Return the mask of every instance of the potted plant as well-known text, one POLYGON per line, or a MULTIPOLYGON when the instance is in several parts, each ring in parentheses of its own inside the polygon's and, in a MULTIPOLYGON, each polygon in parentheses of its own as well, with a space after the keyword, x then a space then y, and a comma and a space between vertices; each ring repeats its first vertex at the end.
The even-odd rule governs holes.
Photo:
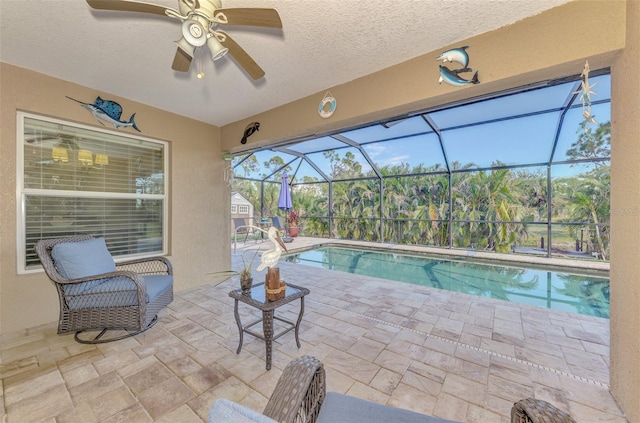
POLYGON ((288 227, 289 236, 294 237, 298 235, 299 231, 300 213, 292 209, 290 213, 288 215, 286 219, 288 224, 289 229, 288 227))
POLYGON ((252 275, 252 265, 255 258, 259 250, 255 250, 253 254, 250 259, 248 259, 245 251, 242 256, 243 264, 242 269, 238 270, 228 270, 217 272, 211 273, 215 275, 223 276, 225 277, 216 284, 216 285, 225 281, 235 276, 239 276, 241 288, 244 294, 248 294, 251 290, 253 280, 252 275))

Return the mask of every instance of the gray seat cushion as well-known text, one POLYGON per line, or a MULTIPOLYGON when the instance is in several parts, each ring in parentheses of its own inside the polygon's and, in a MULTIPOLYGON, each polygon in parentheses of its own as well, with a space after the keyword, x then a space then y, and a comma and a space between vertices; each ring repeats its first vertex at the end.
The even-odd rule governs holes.
POLYGON ((234 402, 224 399, 217 399, 212 405, 208 414, 208 423, 278 423, 275 421, 268 417, 254 411, 234 402))
MULTIPOLYGON (((67 293, 67 302, 70 309, 77 309, 101 307, 119 307, 134 306, 138 304, 137 291, 134 283, 131 279, 124 277, 113 277, 115 278, 103 279, 96 281, 87 282, 84 284, 95 284, 79 292, 67 293)), ((146 302, 148 303, 153 301, 162 293, 173 286, 173 277, 170 275, 146 275, 143 277, 146 288, 146 302)))
POLYGON ((322 405, 318 416, 317 423, 378 423, 457 423, 452 421, 417 413, 412 411, 401 409, 379 404, 334 392, 328 392, 322 405))

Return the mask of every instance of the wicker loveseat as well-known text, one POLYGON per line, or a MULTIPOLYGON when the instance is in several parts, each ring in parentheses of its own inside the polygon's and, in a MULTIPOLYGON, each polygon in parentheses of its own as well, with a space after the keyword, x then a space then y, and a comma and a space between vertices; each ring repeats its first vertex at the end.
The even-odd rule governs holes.
POLYGON ((116 264, 108 250, 104 238, 95 238, 89 235, 77 235, 64 238, 42 240, 37 243, 35 248, 45 272, 56 287, 60 304, 60 311, 58 329, 59 334, 75 332, 75 340, 82 343, 104 343, 129 337, 148 329, 155 324, 158 312, 173 300, 173 273, 171 263, 164 257, 138 259, 122 262, 116 264), (88 337, 86 332, 98 331, 96 336, 88 337))
MULTIPOLYGON (((262 414, 256 412, 233 402, 223 399, 216 400, 210 409, 208 419, 209 423, 358 423, 366 422, 371 423, 455 423, 451 421, 375 403, 333 392, 326 393, 325 373, 322 363, 314 357, 304 356, 291 361, 286 367, 277 383, 273 393, 262 414)), ((576 423, 571 417, 547 402, 533 399, 526 399, 514 403, 511 415, 512 423, 576 423)))

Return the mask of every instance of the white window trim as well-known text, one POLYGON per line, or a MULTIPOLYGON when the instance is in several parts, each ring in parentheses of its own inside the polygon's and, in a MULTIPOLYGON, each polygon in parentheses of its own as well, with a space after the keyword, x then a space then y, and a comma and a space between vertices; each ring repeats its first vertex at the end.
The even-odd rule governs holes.
POLYGON ((248 205, 238 205, 238 214, 246 214, 248 215, 250 210, 248 205))
POLYGON ((16 117, 16 242, 16 262, 18 274, 27 274, 44 272, 42 267, 25 269, 26 255, 26 224, 25 220, 26 208, 26 195, 30 195, 69 196, 69 191, 56 192, 55 190, 24 189, 24 118, 30 118, 102 133, 127 138, 155 143, 163 145, 165 156, 163 161, 164 183, 164 195, 152 194, 135 194, 95 193, 89 192, 73 191, 73 195, 77 197, 122 198, 153 200, 163 200, 163 223, 164 231, 162 253, 156 252, 149 254, 140 254, 114 257, 116 262, 138 257, 145 257, 168 254, 168 233, 169 197, 169 142, 133 134, 119 132, 43 116, 25 112, 18 111, 16 117))

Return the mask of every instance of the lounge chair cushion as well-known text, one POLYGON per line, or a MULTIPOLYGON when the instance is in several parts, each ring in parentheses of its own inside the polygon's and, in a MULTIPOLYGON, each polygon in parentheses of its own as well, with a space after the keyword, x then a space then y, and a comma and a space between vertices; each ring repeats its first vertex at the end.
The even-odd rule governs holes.
POLYGON ((117 269, 114 261, 106 246, 104 238, 96 238, 85 241, 71 242, 61 243, 54 246, 51 253, 58 271, 64 278, 73 279, 113 272, 117 269))
POLYGON ((214 402, 209 411, 208 418, 208 423, 277 423, 276 421, 241 405, 225 399, 219 399, 214 402))
MULTIPOLYGON (((82 292, 74 293, 76 292, 69 293, 69 289, 65 291, 68 297, 67 301, 70 309, 78 309, 96 307, 119 307, 134 306, 138 304, 138 300, 137 291, 134 283, 131 279, 124 277, 116 277, 87 282, 77 285, 88 284, 95 284, 82 292)), ((173 281, 173 276, 169 275, 147 275, 143 277, 146 288, 146 302, 149 303, 153 301, 163 292, 167 289, 172 287, 173 281)), ((75 288, 75 286, 64 287, 67 288, 75 288)))
POLYGON ((145 275, 144 279, 147 291, 147 302, 151 302, 155 300, 160 294, 173 285, 173 276, 169 275, 145 275))
POLYGON ((387 423, 391 422, 396 423, 456 423, 452 421, 417 413, 409 410, 401 409, 379 404, 334 392, 328 392, 321 407, 320 412, 318 416, 317 423, 360 423, 364 422, 371 423, 387 423))

